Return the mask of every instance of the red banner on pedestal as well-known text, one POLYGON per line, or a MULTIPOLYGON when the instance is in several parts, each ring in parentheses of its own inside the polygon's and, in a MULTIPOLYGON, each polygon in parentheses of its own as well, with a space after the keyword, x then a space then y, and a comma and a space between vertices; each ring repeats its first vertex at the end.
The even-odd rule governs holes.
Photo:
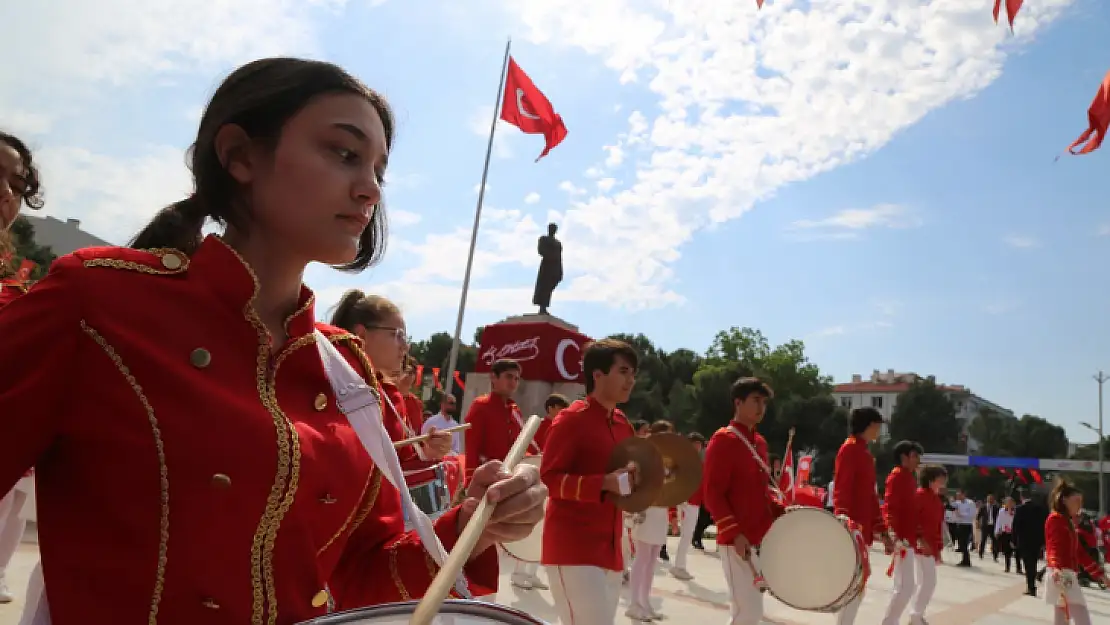
POLYGON ((584 382, 581 366, 582 351, 591 338, 551 323, 540 322, 536 323, 512 323, 484 326, 475 370, 480 373, 489 372, 494 361, 504 358, 513 359, 521 365, 521 379, 544 381, 553 383, 584 382))

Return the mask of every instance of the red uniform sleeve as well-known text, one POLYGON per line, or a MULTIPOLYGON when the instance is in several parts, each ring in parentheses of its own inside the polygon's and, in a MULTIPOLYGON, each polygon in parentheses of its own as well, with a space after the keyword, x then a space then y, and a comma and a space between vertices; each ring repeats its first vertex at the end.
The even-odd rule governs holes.
POLYGON ((405 397, 405 411, 409 425, 417 435, 421 433, 423 424, 423 414, 424 406, 422 401, 415 394, 407 394, 405 397))
POLYGON ((702 482, 704 502, 712 517, 720 534, 727 534, 740 529, 738 511, 732 509, 728 496, 729 488, 733 484, 734 456, 735 450, 730 452, 729 437, 722 435, 715 435, 710 440, 706 449, 702 482))
POLYGON ((474 401, 469 408, 463 423, 468 423, 472 426, 464 431, 466 484, 469 484, 475 470, 482 464, 481 457, 484 451, 483 439, 486 419, 484 404, 474 401))
POLYGON ((833 504, 835 514, 849 516, 852 503, 852 492, 857 478, 856 467, 852 461, 848 445, 843 445, 838 451, 835 462, 834 475, 833 504))
POLYGON ((553 422, 548 434, 541 466, 541 479, 548 488, 550 498, 575 501, 602 502, 605 474, 582 474, 575 466, 576 449, 575 440, 582 433, 574 431, 573 422, 561 415, 553 422))
POLYGON ((26 294, 0 309, 0 398, 0 492, 8 493, 16 483, 61 436, 73 411, 69 409, 73 381, 79 374, 68 365, 78 361, 78 351, 94 345, 82 325, 81 280, 84 271, 81 259, 65 255, 54 262, 47 277, 39 282, 26 294))
POLYGON ((885 509, 884 522, 897 539, 915 543, 918 532, 918 525, 915 521, 916 516, 915 491, 912 486, 912 478, 909 473, 898 471, 892 471, 886 479, 885 498, 885 509))

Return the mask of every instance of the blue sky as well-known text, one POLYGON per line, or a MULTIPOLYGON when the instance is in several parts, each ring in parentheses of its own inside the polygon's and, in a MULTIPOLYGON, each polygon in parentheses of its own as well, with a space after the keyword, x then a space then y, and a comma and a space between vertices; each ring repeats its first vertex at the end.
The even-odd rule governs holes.
POLYGON ((153 211, 189 190, 184 155, 206 97, 235 64, 269 54, 306 55, 338 62, 390 97, 401 121, 386 194, 394 230, 386 263, 357 277, 314 266, 307 276, 326 307, 348 286, 387 293, 403 304, 414 336, 452 328, 505 38, 513 35, 513 56, 560 111, 571 131, 566 141, 537 165, 543 139, 499 126, 465 330, 531 309, 536 237, 551 218, 561 223, 567 275, 551 310, 592 335, 642 331, 664 347, 704 350, 717 330, 733 325, 759 327, 774 343, 801 337, 814 361, 838 380, 887 368, 935 375, 1019 412, 1039 414, 1066 426, 1074 441, 1094 439, 1076 423, 1097 418, 1096 370, 1110 367, 1110 294, 1110 217, 1101 183, 1110 167, 1110 153, 1052 161, 1085 127, 1087 107, 1110 63, 1110 49, 1098 44, 1110 29, 1110 5, 1100 0, 1028 0, 1013 35, 990 20, 990 0, 861 0, 770 2, 757 14, 754 2, 497 0, 450 3, 437 0, 187 0, 150 2, 53 0, 14 7, 13 22, 27 26, 8 45, 31 51, 32 59, 0 69, 0 123, 30 138, 44 162, 49 214, 79 218, 92 233, 122 244, 153 211))

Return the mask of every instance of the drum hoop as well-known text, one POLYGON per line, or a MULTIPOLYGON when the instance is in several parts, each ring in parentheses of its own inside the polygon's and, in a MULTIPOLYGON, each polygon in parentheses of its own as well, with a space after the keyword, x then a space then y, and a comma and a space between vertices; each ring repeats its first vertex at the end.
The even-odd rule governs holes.
MULTIPOLYGON (((503 605, 478 601, 460 600, 445 600, 440 609, 441 614, 488 617, 492 614, 515 619, 515 621, 503 621, 509 623, 517 622, 535 625, 544 625, 543 622, 522 611, 503 605)), ((412 614, 419 602, 415 600, 401 603, 392 603, 334 613, 303 622, 298 625, 340 625, 354 623, 356 618, 375 617, 385 617, 412 614)))
MULTIPOLYGON (((792 603, 779 596, 768 583, 767 588, 768 592, 778 601, 791 608, 801 611, 823 613, 835 613, 862 594, 864 590, 864 585, 860 583, 864 575, 865 564, 858 548, 855 552, 856 564, 856 571, 847 589, 835 600, 825 605, 816 608, 799 606, 792 603)), ((804 510, 813 510, 833 518, 851 537, 852 530, 845 528, 835 516, 827 511, 819 508, 800 507, 786 510, 782 516, 804 510)))

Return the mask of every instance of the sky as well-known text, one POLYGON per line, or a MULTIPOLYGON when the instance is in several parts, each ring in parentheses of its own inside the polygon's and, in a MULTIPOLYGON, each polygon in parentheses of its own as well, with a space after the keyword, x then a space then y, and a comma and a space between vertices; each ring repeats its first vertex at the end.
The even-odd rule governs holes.
POLYGON ((1110 366, 1110 212, 1102 182, 1110 168, 1110 146, 1089 156, 1056 158, 1086 127, 1086 110, 1110 64, 1110 4, 1102 0, 1027 0, 1013 31, 991 19, 992 0, 769 0, 759 12, 754 1, 650 0, 407 0, 51 0, 6 6, 8 63, 0 63, 0 126, 27 138, 42 164, 48 215, 82 220, 82 229, 121 245, 155 212, 192 189, 184 158, 209 95, 234 66, 263 56, 296 55, 335 61, 390 98, 400 123, 385 190, 391 233, 385 262, 357 276, 311 266, 305 279, 317 292, 321 319, 347 287, 385 294, 401 304, 414 337, 453 330, 505 45, 566 121, 568 139, 537 164, 543 138, 498 124, 463 332, 528 311, 538 263, 536 240, 550 220, 559 223, 566 275, 550 310, 592 336, 641 331, 665 349, 706 350, 716 332, 734 325, 758 328, 774 343, 801 338, 811 359, 838 382, 877 369, 915 372, 959 385, 1018 413, 1038 414, 1064 426, 1075 443, 1095 440, 1078 422, 1098 422, 1098 386, 1091 375, 1110 366))

